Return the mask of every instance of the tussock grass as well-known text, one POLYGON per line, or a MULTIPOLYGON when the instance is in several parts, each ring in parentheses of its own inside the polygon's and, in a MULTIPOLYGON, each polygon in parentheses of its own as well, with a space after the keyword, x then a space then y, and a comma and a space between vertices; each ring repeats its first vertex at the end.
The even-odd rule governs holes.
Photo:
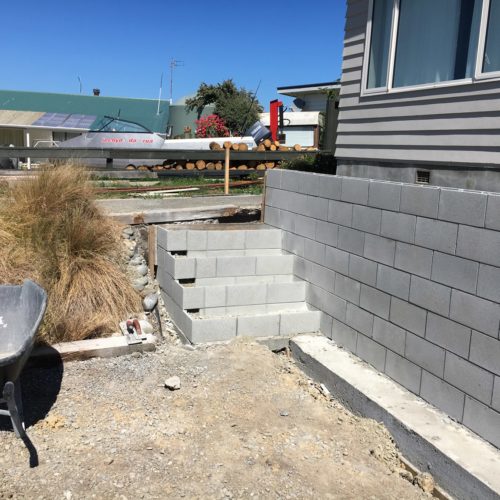
POLYGON ((87 173, 83 168, 70 164, 44 167, 38 175, 16 183, 3 193, 0 199, 0 283, 20 284, 27 277, 39 282, 47 291, 49 299, 47 312, 40 333, 40 339, 52 343, 60 341, 77 340, 103 335, 117 330, 118 322, 134 311, 140 310, 140 298, 130 285, 122 269, 120 227, 100 212, 93 202, 94 193, 87 173))

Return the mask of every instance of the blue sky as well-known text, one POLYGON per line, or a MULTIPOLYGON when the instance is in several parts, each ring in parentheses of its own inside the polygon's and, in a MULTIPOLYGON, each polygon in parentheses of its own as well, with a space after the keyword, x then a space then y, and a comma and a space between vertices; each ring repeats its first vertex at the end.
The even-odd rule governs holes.
POLYGON ((164 73, 163 97, 169 97, 169 61, 173 58, 184 61, 184 66, 177 69, 174 76, 174 101, 184 95, 194 93, 201 81, 215 83, 231 77, 238 84, 253 91, 262 79, 258 97, 267 108, 269 100, 276 98, 276 87, 281 86, 332 81, 340 76, 345 10, 345 0, 317 0, 309 2, 295 0, 267 2, 208 1, 128 0, 25 0, 2 4, 2 29, 3 51, 0 88, 7 89, 79 93, 78 75, 83 81, 83 93, 90 94, 93 87, 100 87, 103 95, 157 98, 161 73, 164 73))

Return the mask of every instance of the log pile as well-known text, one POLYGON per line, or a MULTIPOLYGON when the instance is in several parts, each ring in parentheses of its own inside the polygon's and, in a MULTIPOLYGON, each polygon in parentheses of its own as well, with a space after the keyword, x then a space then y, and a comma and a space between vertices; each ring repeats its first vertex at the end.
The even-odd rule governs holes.
MULTIPOLYGON (((224 163, 220 161, 205 161, 203 160, 191 161, 182 160, 172 161, 167 160, 161 164, 150 166, 143 165, 137 166, 130 164, 126 167, 126 170, 157 171, 168 170, 211 171, 224 169, 224 163)), ((256 170, 261 171, 274 168, 279 167, 281 162, 276 161, 238 160, 231 158, 231 170, 256 170)), ((285 146, 276 141, 267 139, 251 150, 261 152, 272 151, 316 151, 316 148, 308 147, 303 147, 299 144, 296 144, 292 147, 285 146)), ((210 143, 210 150, 221 152, 228 148, 232 151, 245 152, 249 151, 248 145, 243 143, 234 143, 227 139, 222 145, 214 141, 210 143)))

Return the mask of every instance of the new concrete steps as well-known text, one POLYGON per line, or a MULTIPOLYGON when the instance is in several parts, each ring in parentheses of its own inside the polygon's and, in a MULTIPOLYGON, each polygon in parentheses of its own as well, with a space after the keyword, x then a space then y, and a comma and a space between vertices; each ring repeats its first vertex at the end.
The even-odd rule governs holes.
POLYGON ((223 229, 209 225, 191 226, 174 226, 168 229, 158 228, 158 279, 166 306, 175 324, 192 343, 225 340, 238 336, 284 336, 319 331, 320 313, 306 303, 306 283, 293 275, 294 257, 281 249, 282 231, 261 224, 241 225, 225 225, 223 229))

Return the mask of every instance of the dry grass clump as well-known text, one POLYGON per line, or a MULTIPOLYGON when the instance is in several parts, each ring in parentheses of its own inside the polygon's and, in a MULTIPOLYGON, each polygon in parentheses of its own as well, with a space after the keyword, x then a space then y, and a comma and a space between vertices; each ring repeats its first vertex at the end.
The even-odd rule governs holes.
POLYGON ((131 312, 140 310, 140 298, 131 287, 121 267, 121 252, 120 229, 113 221, 102 214, 93 202, 93 193, 88 174, 83 168, 68 164, 60 166, 43 168, 37 175, 16 183, 0 197, 0 283, 20 284, 27 277, 39 282, 47 291, 49 296, 48 307, 44 322, 39 334, 42 340, 53 342, 84 339, 109 333, 117 330, 118 322, 131 312))

